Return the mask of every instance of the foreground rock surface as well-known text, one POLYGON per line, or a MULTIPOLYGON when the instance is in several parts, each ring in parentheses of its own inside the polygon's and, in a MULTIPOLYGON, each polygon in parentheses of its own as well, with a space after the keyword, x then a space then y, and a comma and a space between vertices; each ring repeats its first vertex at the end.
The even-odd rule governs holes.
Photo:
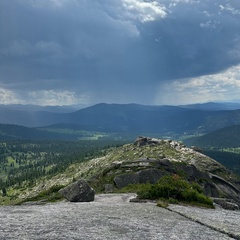
POLYGON ((168 208, 173 211, 182 215, 183 216, 187 217, 187 218, 200 223, 213 229, 217 230, 218 232, 227 233, 227 234, 235 239, 240 239, 240 211, 233 211, 220 208, 212 209, 208 209, 195 207, 176 205, 170 205, 168 208))
POLYGON ((66 187, 59 190, 59 193, 69 201, 72 202, 89 202, 94 201, 95 192, 88 184, 85 180, 80 180, 71 184, 66 187))
MULTIPOLYGON (((225 240, 234 239, 225 234, 193 221, 187 218, 169 210, 157 207, 152 203, 130 203, 129 200, 134 196, 130 194, 104 194, 95 196, 95 201, 87 203, 77 203, 65 202, 36 206, 16 206, 0 207, 0 233, 1 239, 18 240, 28 239, 35 240, 39 239, 44 240, 54 239, 65 240, 73 239, 76 240, 96 239, 101 240, 125 240, 129 239, 136 240, 142 239, 155 240, 197 240, 225 240)), ((199 209, 178 206, 178 210, 182 212, 184 211, 194 215, 198 219, 206 220, 215 224, 233 233, 240 232, 240 211, 207 210, 199 209)))

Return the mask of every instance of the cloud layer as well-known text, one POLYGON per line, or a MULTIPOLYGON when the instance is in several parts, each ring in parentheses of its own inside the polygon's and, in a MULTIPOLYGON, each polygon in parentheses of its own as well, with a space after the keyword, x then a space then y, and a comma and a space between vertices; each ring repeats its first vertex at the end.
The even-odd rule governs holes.
MULTIPOLYGON (((185 101, 183 96, 189 96, 187 101, 204 101, 213 100, 218 90, 215 86, 224 86, 225 90, 239 89, 239 67, 234 67, 240 65, 240 4, 238 0, 200 0, 158 0, 154 1, 132 0, 108 0, 104 1, 96 0, 89 1, 85 0, 0 0, 0 99, 2 103, 14 102, 48 104, 61 104, 111 102, 136 102, 148 104, 161 104, 170 100, 166 96, 181 91, 179 97, 170 101, 173 105, 185 101), (197 95, 203 92, 210 80, 214 85, 204 98, 197 95), (228 68, 234 71, 234 78, 228 78, 228 68), (205 79, 202 84, 193 84, 196 79, 205 79), (189 83, 193 87, 186 87, 189 83)), ((223 95, 228 100, 234 94, 223 95)))

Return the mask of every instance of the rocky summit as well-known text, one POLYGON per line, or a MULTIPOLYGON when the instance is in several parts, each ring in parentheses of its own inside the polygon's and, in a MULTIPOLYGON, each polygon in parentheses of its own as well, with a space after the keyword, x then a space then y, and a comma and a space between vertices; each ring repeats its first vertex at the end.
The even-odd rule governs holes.
POLYGON ((104 192, 105 188, 119 189, 125 187, 130 184, 155 183, 164 175, 178 175, 184 178, 190 182, 196 182, 203 188, 205 195, 212 197, 217 204, 229 209, 238 209, 240 204, 240 199, 239 180, 233 176, 231 172, 218 162, 206 156, 194 148, 189 148, 182 144, 182 143, 170 140, 164 140, 146 137, 138 137, 135 142, 113 150, 106 155, 110 163, 101 166, 99 171, 90 178, 90 184, 104 192))

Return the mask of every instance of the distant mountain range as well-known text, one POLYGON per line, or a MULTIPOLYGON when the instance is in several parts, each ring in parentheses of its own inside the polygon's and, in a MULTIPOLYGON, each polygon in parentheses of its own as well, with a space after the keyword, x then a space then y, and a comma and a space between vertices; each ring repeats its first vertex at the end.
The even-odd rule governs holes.
POLYGON ((213 102, 210 102, 206 103, 201 103, 186 105, 180 105, 181 107, 191 109, 214 111, 229 110, 235 110, 240 109, 240 103, 226 102, 221 103, 213 102))
MULTIPOLYGON (((151 106, 135 104, 109 104, 102 103, 87 107, 76 111, 73 107, 50 107, 19 105, 0 105, 0 123, 5 124, 11 124, 11 129, 15 125, 20 125, 26 127, 31 127, 31 130, 22 130, 19 132, 29 132, 29 136, 40 136, 44 139, 44 134, 52 138, 60 138, 55 130, 58 128, 76 130, 83 130, 114 133, 134 133, 141 134, 152 133, 162 135, 171 133, 180 134, 185 134, 208 133, 224 127, 240 124, 240 103, 214 103, 198 104, 178 106, 151 106), (45 130, 43 133, 43 126, 45 130)), ((5 137, 9 135, 6 131, 10 128, 3 124, 0 131, 5 137)))
POLYGON ((87 107, 89 105, 82 104, 76 105, 72 105, 54 106, 45 106, 35 105, 27 104, 29 105, 19 104, 10 104, 8 105, 0 104, 0 110, 5 109, 21 111, 33 112, 42 111, 49 112, 64 113, 76 111, 83 108, 87 107))

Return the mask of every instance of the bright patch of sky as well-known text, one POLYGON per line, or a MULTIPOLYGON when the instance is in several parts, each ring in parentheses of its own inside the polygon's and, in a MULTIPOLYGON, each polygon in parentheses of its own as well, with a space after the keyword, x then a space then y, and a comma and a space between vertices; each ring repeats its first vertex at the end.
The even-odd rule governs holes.
POLYGON ((128 16, 133 19, 137 19, 144 23, 145 22, 153 21, 166 17, 167 13, 166 14, 166 9, 165 5, 161 5, 160 3, 156 1, 152 1, 148 2, 141 0, 122 0, 123 5, 126 9, 128 13, 128 16))
POLYGON ((190 98, 193 103, 206 102, 206 98, 209 101, 236 101, 236 99, 239 99, 240 87, 240 65, 229 68, 229 69, 223 72, 215 74, 202 76, 194 78, 186 79, 182 79, 166 84, 161 85, 159 88, 159 94, 156 95, 155 104, 171 104, 175 105, 182 104, 188 104, 190 98))

